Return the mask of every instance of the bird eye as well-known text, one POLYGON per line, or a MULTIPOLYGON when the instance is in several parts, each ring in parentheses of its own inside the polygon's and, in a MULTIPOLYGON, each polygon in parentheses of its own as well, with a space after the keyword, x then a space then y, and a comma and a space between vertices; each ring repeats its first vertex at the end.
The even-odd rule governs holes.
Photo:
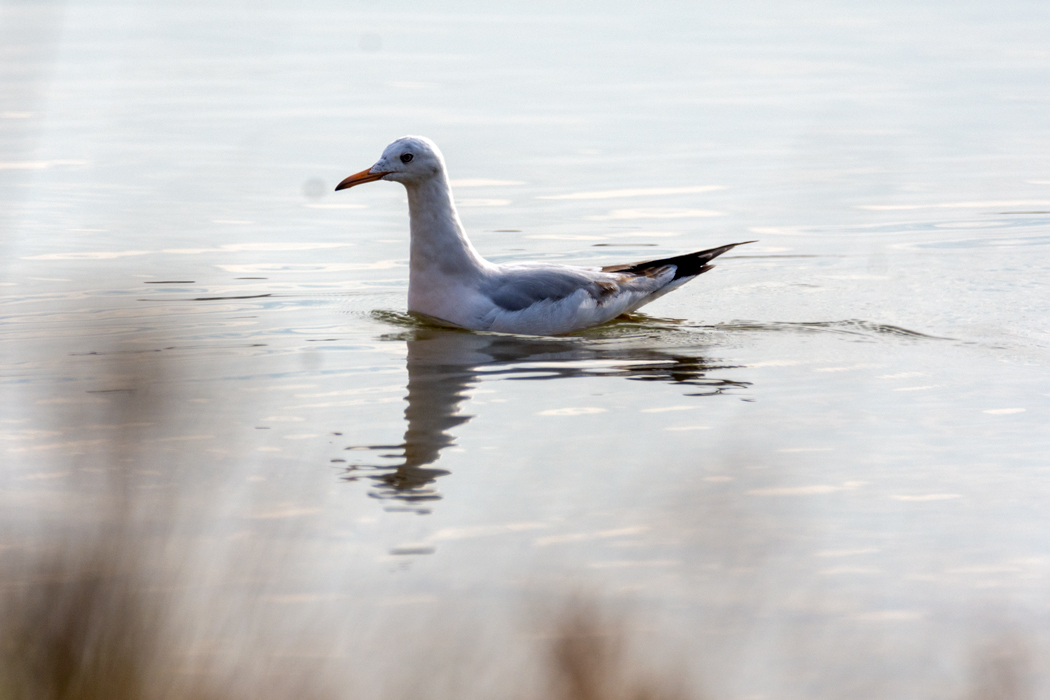
POLYGON ((400 156, 401 162, 408 164, 414 157, 412 153, 405 153, 400 156))

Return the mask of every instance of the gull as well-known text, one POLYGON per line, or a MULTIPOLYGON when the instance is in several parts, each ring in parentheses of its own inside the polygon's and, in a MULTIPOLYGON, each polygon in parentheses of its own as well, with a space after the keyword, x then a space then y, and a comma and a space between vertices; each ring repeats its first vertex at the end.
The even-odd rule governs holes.
POLYGON ((410 260, 408 312, 435 323, 479 331, 548 336, 561 335, 595 326, 634 311, 713 268, 710 261, 746 241, 668 258, 594 268, 542 263, 496 264, 483 259, 466 236, 454 203, 443 156, 435 143, 425 137, 407 136, 390 143, 374 166, 345 178, 336 186, 336 191, 379 180, 399 182, 407 189, 410 219, 410 260))

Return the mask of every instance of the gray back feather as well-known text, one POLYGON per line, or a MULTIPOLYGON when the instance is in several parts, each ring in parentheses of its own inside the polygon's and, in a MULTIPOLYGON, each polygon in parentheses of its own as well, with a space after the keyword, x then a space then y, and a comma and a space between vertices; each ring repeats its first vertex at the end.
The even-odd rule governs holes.
POLYGON ((480 291, 490 298, 495 304, 507 311, 519 311, 545 300, 555 301, 568 297, 582 289, 598 300, 616 291, 615 285, 599 284, 599 277, 609 277, 598 272, 575 268, 520 265, 503 267, 499 275, 483 284, 480 291))

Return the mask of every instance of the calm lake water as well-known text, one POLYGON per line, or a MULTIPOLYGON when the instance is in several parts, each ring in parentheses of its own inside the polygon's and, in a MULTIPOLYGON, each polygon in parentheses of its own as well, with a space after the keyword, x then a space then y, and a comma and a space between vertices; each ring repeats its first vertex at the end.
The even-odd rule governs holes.
POLYGON ((277 655, 318 659, 353 676, 356 697, 388 697, 463 672, 451 697, 499 697, 545 631, 545 611, 576 595, 616 613, 650 654, 718 698, 961 697, 985 648, 1007 637, 1038 661, 1050 623, 1050 4, 1033 2, 631 4, 485 3, 114 3, 0 3, 0 481, 1 563, 58 527, 96 522, 100 478, 122 464, 143 538, 183 551, 177 580, 183 619, 190 657, 238 664, 236 640, 264 636, 277 655), (337 181, 372 164, 388 142, 407 133, 430 136, 444 149, 462 219, 480 252, 493 261, 543 260, 596 265, 653 258, 754 238, 718 261, 717 268, 632 318, 566 338, 530 338, 429 329, 407 317, 407 207, 401 186, 382 182, 334 194, 337 181))

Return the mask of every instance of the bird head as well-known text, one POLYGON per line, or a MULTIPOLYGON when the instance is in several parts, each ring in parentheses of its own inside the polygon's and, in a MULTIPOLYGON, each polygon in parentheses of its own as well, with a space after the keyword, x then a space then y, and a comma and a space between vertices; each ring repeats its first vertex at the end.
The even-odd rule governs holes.
POLYGON ((444 168, 444 162, 440 151, 434 143, 425 137, 405 136, 388 145, 379 160, 370 168, 354 174, 341 181, 336 187, 337 191, 380 179, 399 182, 408 186, 415 184, 439 174, 444 168))

